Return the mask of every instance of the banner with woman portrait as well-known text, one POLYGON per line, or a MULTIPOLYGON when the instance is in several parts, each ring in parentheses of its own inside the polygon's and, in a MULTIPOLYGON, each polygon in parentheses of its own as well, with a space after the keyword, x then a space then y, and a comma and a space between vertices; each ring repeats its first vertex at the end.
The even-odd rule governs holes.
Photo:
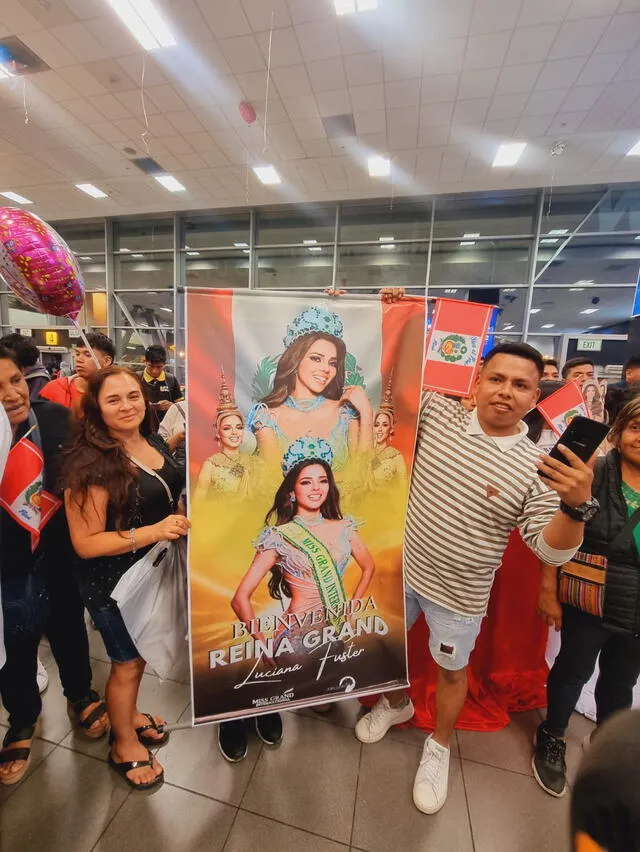
POLYGON ((402 540, 420 395, 424 326, 424 300, 415 298, 386 305, 377 297, 329 296, 188 290, 187 297, 187 350, 189 509, 192 525, 189 543, 190 633, 194 724, 305 706, 405 685, 407 677, 402 570, 402 540))

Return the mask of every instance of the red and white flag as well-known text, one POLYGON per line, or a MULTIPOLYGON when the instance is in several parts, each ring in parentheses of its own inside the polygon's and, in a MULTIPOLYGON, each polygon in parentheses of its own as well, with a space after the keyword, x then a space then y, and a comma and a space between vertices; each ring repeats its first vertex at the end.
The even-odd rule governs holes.
POLYGON ((62 502, 43 489, 44 459, 41 450, 27 438, 23 438, 10 450, 0 488, 0 504, 14 520, 30 533, 32 553, 38 545, 41 532, 62 502))
POLYGON ((478 370, 484 342, 494 306, 464 301, 448 299, 437 299, 434 312, 432 325, 426 340, 423 379, 423 388, 466 398, 471 395, 478 370))
POLYGON ((539 403, 537 407, 551 428, 558 437, 562 435, 575 416, 590 417, 580 386, 574 382, 570 382, 539 403))

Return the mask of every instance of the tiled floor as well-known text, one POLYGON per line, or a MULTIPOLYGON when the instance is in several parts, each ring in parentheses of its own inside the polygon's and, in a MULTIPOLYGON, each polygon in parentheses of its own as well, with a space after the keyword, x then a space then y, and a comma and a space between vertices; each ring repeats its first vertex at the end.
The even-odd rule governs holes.
MULTIPOLYGON (((449 797, 443 810, 433 817, 421 814, 412 806, 411 791, 424 734, 414 729, 394 730, 379 745, 361 746, 352 733, 360 709, 356 701, 338 704, 326 718, 309 712, 285 714, 285 737, 280 747, 271 750, 252 738, 248 758, 239 765, 229 765, 218 754, 213 727, 173 732, 170 743, 158 754, 165 768, 166 783, 154 794, 132 792, 106 765, 106 743, 88 741, 72 731, 54 664, 45 645, 41 653, 50 674, 50 686, 44 697, 44 710, 28 778, 15 788, 0 787, 0 852, 190 852, 195 849, 210 852, 346 852, 360 850, 367 852, 538 852, 567 850, 568 797, 559 801, 542 793, 530 774, 531 739, 540 717, 537 711, 516 716, 508 728, 496 734, 458 733, 452 757, 449 797)), ((189 694, 185 673, 176 672, 173 679, 160 682, 154 675, 145 675, 140 706, 174 722, 189 719, 189 694)), ((574 715, 569 736, 568 761, 572 777, 580 758, 582 740, 593 724, 574 715)), ((96 687, 102 687, 109 669, 98 635, 91 635, 96 687)), ((6 719, 0 709, 0 726, 6 719)))

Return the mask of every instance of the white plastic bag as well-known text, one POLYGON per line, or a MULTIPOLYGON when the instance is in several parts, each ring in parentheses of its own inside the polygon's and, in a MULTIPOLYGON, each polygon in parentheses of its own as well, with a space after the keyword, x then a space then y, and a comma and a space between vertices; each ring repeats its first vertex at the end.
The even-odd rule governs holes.
POLYGON ((185 537, 175 541, 163 541, 156 544, 122 576, 110 595, 117 603, 128 631, 140 655, 161 678, 166 678, 179 660, 187 654, 187 613, 185 579, 187 544, 185 537))

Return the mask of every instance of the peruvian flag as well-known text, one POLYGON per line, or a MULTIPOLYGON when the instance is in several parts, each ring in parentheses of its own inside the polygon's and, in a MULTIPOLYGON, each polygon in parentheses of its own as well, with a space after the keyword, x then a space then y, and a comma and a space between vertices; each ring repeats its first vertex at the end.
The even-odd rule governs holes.
POLYGON ((41 450, 26 437, 19 440, 9 453, 0 489, 0 504, 13 519, 30 533, 32 553, 38 545, 41 532, 62 502, 43 489, 44 459, 41 450))
POLYGON ((570 382, 539 403, 537 407, 555 434, 560 437, 573 419, 577 416, 590 417, 580 386, 574 382, 570 382))
POLYGON ((426 340, 423 379, 423 388, 462 397, 469 397, 472 393, 486 336, 494 307, 489 305, 450 299, 437 299, 431 327, 426 340))

